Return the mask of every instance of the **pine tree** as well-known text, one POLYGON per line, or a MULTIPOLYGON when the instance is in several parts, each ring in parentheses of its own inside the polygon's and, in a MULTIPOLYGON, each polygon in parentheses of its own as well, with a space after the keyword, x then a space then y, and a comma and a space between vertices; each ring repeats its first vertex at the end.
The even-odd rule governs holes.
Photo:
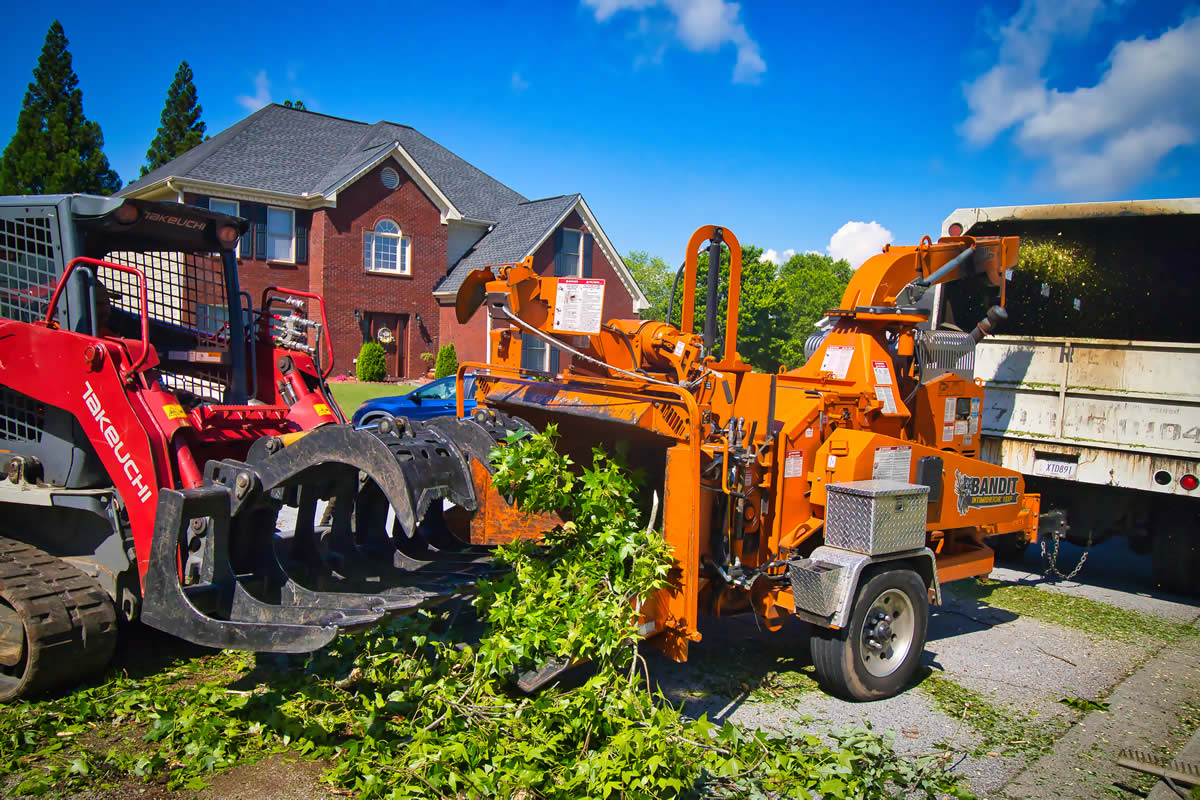
POLYGON ((82 192, 111 194, 121 187, 121 181, 103 153, 103 138, 99 124, 86 120, 83 112, 82 97, 61 23, 56 20, 51 25, 18 118, 17 129, 0 158, 0 194, 48 194, 82 192))
POLYGON ((141 167, 141 176, 181 155, 205 139, 206 124, 199 119, 203 108, 197 102, 197 93, 193 80, 193 73, 186 61, 182 61, 168 90, 157 133, 146 154, 146 164, 141 167))

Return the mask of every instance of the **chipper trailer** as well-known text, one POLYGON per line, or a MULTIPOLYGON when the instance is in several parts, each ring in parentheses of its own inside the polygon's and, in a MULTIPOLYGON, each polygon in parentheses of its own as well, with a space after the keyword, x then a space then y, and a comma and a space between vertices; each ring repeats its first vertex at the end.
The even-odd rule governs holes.
MULTIPOLYGON (((557 422, 561 446, 579 462, 596 443, 622 450, 662 497, 661 531, 676 555, 671 584, 640 607, 640 632, 675 660, 686 660, 689 644, 699 641, 698 615, 753 611, 774 631, 791 614, 813 625, 812 653, 820 683, 839 695, 862 701, 892 695, 910 682, 924 646, 930 603, 939 603, 942 583, 989 573, 994 560, 983 538, 1015 531, 1036 539, 1039 497, 1025 493, 1022 474, 978 459, 983 391, 972 377, 974 345, 1004 318, 1005 273, 1017 263, 1017 237, 947 237, 910 247, 889 247, 855 271, 828 331, 810 339, 804 366, 775 374, 755 373, 737 354, 741 247, 731 231, 708 225, 692 235, 685 254, 681 327, 657 321, 600 319, 602 281, 538 276, 528 262, 478 270, 466 279, 456 298, 461 323, 480 310, 491 317, 491 363, 459 366, 475 373, 478 421, 496 415, 518 418, 538 429, 557 422), (996 304, 972 332, 928 329, 932 285, 965 280, 993 296, 996 304), (521 348, 532 336, 559 350, 566 369, 551 375, 522 367, 521 348), (698 250, 709 242, 704 334, 694 334, 698 250), (728 245, 730 266, 723 342, 717 340, 718 269, 723 244, 728 245)), ((476 464, 472 466, 479 510, 444 515, 457 535, 476 544, 537 535, 488 485, 488 474, 476 464)))
POLYGON ((458 447, 435 425, 385 425, 369 433, 347 425, 324 383, 333 366, 323 302, 318 295, 271 286, 255 299, 239 289, 235 247, 248 228, 244 220, 180 204, 81 195, 0 198, 0 563, 0 702, 73 682, 105 666, 117 645, 118 622, 137 620, 201 645, 269 652, 305 652, 321 647, 338 634, 444 600, 472 582, 490 559, 448 537, 440 519, 444 499, 474 511, 470 452, 482 459, 514 422, 498 415, 452 428, 467 441, 458 447), (277 516, 284 505, 295 507, 296 526, 277 532, 277 516), (316 517, 320 500, 331 510, 328 519, 316 517))

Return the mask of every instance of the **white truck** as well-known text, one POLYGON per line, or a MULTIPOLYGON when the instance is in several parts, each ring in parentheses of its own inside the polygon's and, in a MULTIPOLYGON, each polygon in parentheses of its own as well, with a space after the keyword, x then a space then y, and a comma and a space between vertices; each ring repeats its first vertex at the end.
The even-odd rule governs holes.
MULTIPOLYGON (((1082 546, 1122 534, 1136 553, 1152 552, 1154 581, 1169 591, 1191 593, 1200 587, 1200 247, 1200 198, 1185 199, 957 209, 943 222, 942 235, 1020 235, 1023 249, 1050 267, 1024 275, 1020 262, 1007 291, 1010 327, 978 344, 974 373, 988 388, 982 417, 983 457, 1026 474, 1028 490, 1043 494, 1042 508, 1065 511, 1067 540, 1082 546), (1063 266, 1063 252, 1083 265, 1063 266)), ((937 306, 942 319, 972 320, 979 313, 948 293, 937 306)), ((1009 550, 1021 551, 1021 542, 1005 542, 1009 550)))

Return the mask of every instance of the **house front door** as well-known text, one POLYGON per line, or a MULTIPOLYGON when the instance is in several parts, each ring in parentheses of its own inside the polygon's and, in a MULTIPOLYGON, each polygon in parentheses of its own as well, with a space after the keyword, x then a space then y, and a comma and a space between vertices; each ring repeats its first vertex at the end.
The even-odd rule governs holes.
POLYGON ((405 378, 408 315, 383 312, 370 312, 370 336, 382 345, 385 353, 385 361, 389 378, 405 378))

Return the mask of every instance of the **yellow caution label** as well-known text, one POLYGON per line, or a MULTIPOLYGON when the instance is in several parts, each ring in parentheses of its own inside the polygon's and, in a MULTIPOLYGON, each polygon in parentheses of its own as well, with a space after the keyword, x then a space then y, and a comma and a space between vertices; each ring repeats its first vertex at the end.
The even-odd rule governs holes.
POLYGON ((333 416, 333 413, 328 405, 322 403, 314 404, 314 409, 318 415, 327 416, 333 416))
POLYGON ((162 407, 164 412, 168 419, 186 419, 187 415, 183 408, 178 404, 169 404, 162 407))

